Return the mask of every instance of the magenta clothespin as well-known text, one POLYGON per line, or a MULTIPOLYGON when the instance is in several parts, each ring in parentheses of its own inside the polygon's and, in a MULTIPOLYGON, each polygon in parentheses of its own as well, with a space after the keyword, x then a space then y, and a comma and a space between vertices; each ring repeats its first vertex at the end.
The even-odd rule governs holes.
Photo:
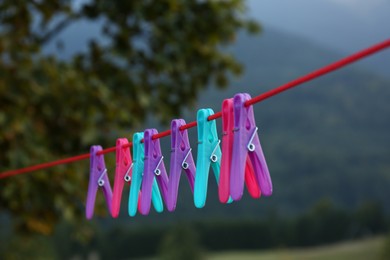
POLYGON ((112 209, 111 213, 114 218, 118 217, 120 209, 122 194, 125 182, 126 183, 130 184, 131 179, 132 175, 132 169, 133 165, 132 160, 130 153, 129 141, 125 138, 118 138, 116 142, 116 166, 114 184, 113 190, 112 205, 112 209))
MULTIPOLYGON (((220 171, 219 194, 219 198, 222 203, 227 203, 230 195, 230 182, 231 166, 233 149, 234 135, 233 131, 234 127, 234 119, 233 98, 225 99, 222 104, 222 146, 221 167, 220 171)), ((255 198, 259 198, 261 194, 257 181, 255 177, 253 168, 250 161, 249 157, 247 155, 246 159, 245 176, 245 182, 250 195, 255 198)))
POLYGON ((270 196, 272 193, 272 183, 267 165, 264 156, 260 143, 259 137, 257 132, 258 128, 255 123, 253 108, 253 106, 245 107, 245 102, 251 98, 249 94, 245 93, 239 93, 234 96, 234 138, 232 159, 231 172, 231 182, 230 184, 232 200, 240 200, 243 194, 244 176, 247 155, 250 158, 260 190, 264 196, 270 196))
POLYGON ((108 208, 109 212, 111 212, 112 206, 112 192, 105 164, 104 157, 102 154, 98 155, 96 154, 102 150, 102 147, 98 145, 91 147, 90 152, 90 174, 88 190, 86 205, 86 218, 90 220, 93 216, 96 196, 99 188, 103 191, 108 208))
POLYGON ((194 190, 194 181, 196 169, 194 161, 192 154, 192 148, 190 147, 187 130, 180 130, 180 127, 187 123, 182 119, 174 119, 171 123, 171 148, 170 169, 168 191, 168 196, 167 207, 169 211, 173 211, 176 207, 178 190, 180 179, 181 173, 183 169, 186 174, 192 193, 194 190))
POLYGON ((140 209, 141 214, 146 215, 148 214, 150 210, 152 191, 152 187, 155 177, 157 180, 157 182, 165 202, 167 205, 168 196, 168 178, 163 160, 163 156, 161 150, 160 143, 159 139, 152 140, 152 136, 158 133, 156 129, 148 129, 144 131, 144 144, 145 148, 144 169, 144 173, 142 185, 142 195, 140 199, 140 209))

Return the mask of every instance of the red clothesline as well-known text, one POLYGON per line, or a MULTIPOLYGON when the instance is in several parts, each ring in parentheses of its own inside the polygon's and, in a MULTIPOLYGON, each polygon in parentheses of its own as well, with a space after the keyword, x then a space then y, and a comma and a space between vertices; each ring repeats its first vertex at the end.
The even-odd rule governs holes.
MULTIPOLYGON (((362 50, 310 73, 278 87, 270 90, 253 98, 245 103, 245 106, 249 106, 255 104, 299 85, 346 66, 368 56, 390 47, 390 37, 389 39, 362 50)), ((90 153, 72 157, 35 165, 23 168, 7 171, 0 173, 0 179, 2 179, 13 176, 43 169, 52 167, 57 165, 70 163, 90 158, 90 153)), ((171 134, 170 130, 161 132, 151 137, 154 139, 162 138, 171 134)), ((196 126, 198 122, 194 121, 182 126, 181 130, 189 129, 196 126)), ((102 150, 99 154, 106 154, 116 151, 116 146, 102 150)), ((218 112, 213 115, 209 116, 207 120, 214 120, 222 116, 221 112, 218 112)), ((131 141, 127 146, 132 146, 131 141)))

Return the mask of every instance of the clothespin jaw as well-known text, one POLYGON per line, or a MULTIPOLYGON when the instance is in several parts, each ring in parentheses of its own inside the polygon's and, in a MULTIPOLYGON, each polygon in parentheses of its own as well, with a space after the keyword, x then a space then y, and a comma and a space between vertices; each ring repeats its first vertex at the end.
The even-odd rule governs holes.
POLYGON ((191 191, 194 192, 194 185, 196 168, 192 154, 192 149, 190 146, 188 135, 188 131, 186 130, 181 131, 179 128, 187 123, 182 119, 175 119, 171 121, 171 147, 170 170, 169 179, 167 209, 171 211, 175 210, 177 201, 177 197, 180 180, 181 171, 184 170, 190 185, 191 191))
MULTIPOLYGON (((144 145, 142 141, 144 137, 144 132, 140 132, 133 135, 133 168, 132 179, 130 189, 128 209, 129 216, 135 216, 137 211, 137 206, 141 207, 141 203, 139 203, 139 199, 144 172, 144 145)), ((152 199, 153 205, 157 212, 163 212, 163 204, 160 192, 157 185, 157 182, 154 182, 153 185, 152 195, 152 199)))
POLYGON ((250 158, 247 156, 245 172, 245 182, 248 191, 251 196, 256 199, 256 198, 260 198, 261 194, 261 191, 257 181, 256 177, 250 158))
MULTIPOLYGON (((225 99, 222 104, 222 153, 220 174, 219 191, 219 198, 222 203, 228 202, 230 194, 230 182, 231 166, 233 147, 234 137, 233 133, 234 125, 234 111, 233 98, 225 99)), ((246 160, 245 175, 245 182, 249 192, 251 196, 255 198, 259 198, 261 193, 257 183, 251 163, 249 158, 247 156, 246 160)))
POLYGON ((263 195, 268 196, 272 195, 272 183, 269 172, 261 146, 257 131, 258 129, 255 123, 253 108, 252 106, 245 107, 245 102, 251 98, 249 94, 244 93, 239 93, 234 96, 234 132, 233 155, 231 169, 231 184, 230 182, 231 193, 233 200, 237 200, 241 199, 243 193, 244 179, 244 175, 246 164, 246 157, 249 156, 251 162, 254 170, 256 179, 263 195))
POLYGON ((217 183, 219 183, 220 166, 221 156, 220 141, 218 138, 215 120, 208 121, 208 117, 213 114, 214 114, 213 110, 209 108, 210 109, 202 109, 198 110, 197 117, 198 143, 198 149, 197 162, 196 175, 194 189, 194 202, 196 207, 200 208, 204 207, 207 195, 207 191, 209 171, 210 166, 212 167, 217 183))
POLYGON ((98 145, 91 147, 90 152, 90 173, 88 191, 87 195, 86 208, 86 218, 89 219, 93 217, 95 202, 97 191, 100 188, 103 192, 107 205, 109 211, 111 214, 112 206, 112 192, 107 172, 103 155, 97 155, 98 152, 102 150, 102 147, 98 145))
POLYGON ((161 151, 160 143, 159 139, 153 140, 152 136, 158 133, 156 129, 148 129, 144 131, 144 143, 145 147, 144 154, 145 152, 144 163, 144 173, 142 185, 142 193, 140 205, 140 212, 145 215, 149 214, 151 201, 153 183, 157 180, 158 185, 165 201, 167 203, 168 187, 168 179, 163 159, 164 158, 161 151))
POLYGON ((115 219, 119 214, 122 195, 124 184, 126 183, 130 184, 131 181, 133 164, 131 155, 130 154, 130 149, 128 141, 126 138, 118 138, 116 142, 116 168, 115 175, 113 192, 112 211, 112 215, 115 219))

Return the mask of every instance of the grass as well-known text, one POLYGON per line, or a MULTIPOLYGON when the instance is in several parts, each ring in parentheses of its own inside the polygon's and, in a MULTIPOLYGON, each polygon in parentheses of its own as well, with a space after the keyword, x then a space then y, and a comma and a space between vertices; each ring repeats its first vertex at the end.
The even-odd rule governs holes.
POLYGON ((344 242, 337 244, 311 248, 293 249, 285 249, 265 251, 248 251, 236 252, 238 251, 216 253, 209 255, 208 259, 213 260, 233 260, 237 259, 244 260, 256 260, 260 259, 269 260, 279 259, 284 260, 309 260, 314 259, 318 260, 339 259, 351 259, 355 260, 378 259, 380 255, 382 247, 383 247, 385 238, 383 237, 377 237, 356 241, 344 242))

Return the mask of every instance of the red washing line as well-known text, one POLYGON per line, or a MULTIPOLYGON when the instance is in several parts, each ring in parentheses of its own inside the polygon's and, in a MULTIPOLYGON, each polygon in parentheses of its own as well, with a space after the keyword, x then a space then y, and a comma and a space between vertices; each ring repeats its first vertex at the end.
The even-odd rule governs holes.
MULTIPOLYGON (((326 74, 339 69, 375 53, 390 47, 390 38, 382 42, 360 51, 312 72, 278 87, 270 90, 253 98, 245 103, 245 106, 249 106, 255 104, 271 97, 292 88, 326 74)), ((62 164, 65 164, 89 158, 90 154, 89 153, 54 161, 35 165, 19 169, 7 171, 0 173, 0 179, 47 168, 62 164)), ((151 137, 154 139, 162 138, 171 134, 170 130, 161 132, 151 137)), ((198 122, 191 122, 182 126, 181 130, 189 129, 196 126, 198 122)), ((98 154, 105 154, 116 151, 116 147, 112 147, 103 150, 98 154)), ((207 120, 214 120, 222 116, 221 112, 218 112, 213 115, 209 116, 207 120)), ((127 146, 132 146, 131 141, 127 146)))

